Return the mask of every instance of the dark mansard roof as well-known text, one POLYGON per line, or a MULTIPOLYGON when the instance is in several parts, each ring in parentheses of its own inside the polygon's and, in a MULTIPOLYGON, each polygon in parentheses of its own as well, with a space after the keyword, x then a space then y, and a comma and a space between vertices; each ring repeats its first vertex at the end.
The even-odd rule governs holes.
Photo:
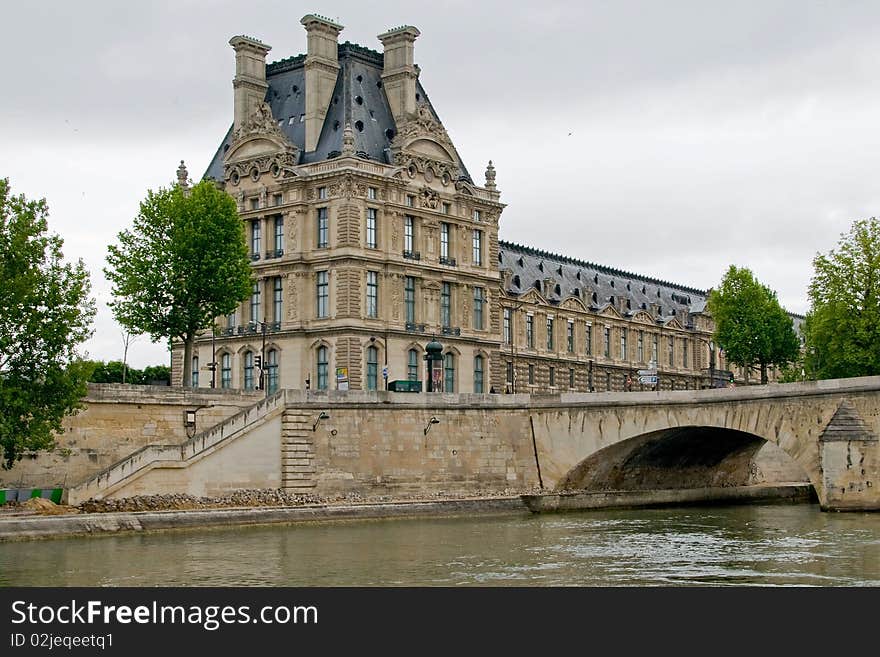
MULTIPOLYGON (((299 163, 311 163, 337 156, 341 152, 343 131, 347 122, 351 124, 355 140, 355 151, 362 157, 390 164, 390 145, 397 130, 382 84, 383 54, 349 42, 338 44, 339 74, 316 149, 312 152, 302 152, 299 163)), ((268 64, 266 68, 268 88, 265 101, 269 104, 281 130, 293 144, 303 151, 305 142, 305 124, 300 120, 305 112, 305 84, 304 67, 305 55, 299 55, 268 64)), ((223 180, 223 158, 231 143, 231 126, 205 173, 206 178, 223 180)), ((427 103, 436 121, 441 122, 419 81, 416 85, 417 101, 427 103)), ((465 179, 472 182, 463 162, 458 163, 465 179)))
POLYGON ((571 297, 578 299, 589 309, 598 311, 610 304, 625 316, 644 310, 657 317, 662 323, 674 318, 683 326, 690 324, 689 314, 705 312, 707 291, 660 280, 507 242, 500 241, 499 267, 502 272, 510 270, 506 292, 512 296, 519 296, 534 288, 553 306, 571 297))

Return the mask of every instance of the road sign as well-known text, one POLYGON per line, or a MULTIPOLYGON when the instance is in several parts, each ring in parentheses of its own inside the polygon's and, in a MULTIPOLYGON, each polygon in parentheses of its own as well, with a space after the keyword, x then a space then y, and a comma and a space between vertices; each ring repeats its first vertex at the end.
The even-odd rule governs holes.
POLYGON ((638 370, 638 375, 641 377, 648 377, 652 376, 657 377, 657 370, 654 368, 650 369, 638 370))
POLYGON ((658 376, 640 376, 639 381, 640 384, 651 385, 656 385, 658 381, 658 376))
POLYGON ((384 366, 382 372, 383 379, 387 380, 388 378, 388 367, 386 366, 384 366))

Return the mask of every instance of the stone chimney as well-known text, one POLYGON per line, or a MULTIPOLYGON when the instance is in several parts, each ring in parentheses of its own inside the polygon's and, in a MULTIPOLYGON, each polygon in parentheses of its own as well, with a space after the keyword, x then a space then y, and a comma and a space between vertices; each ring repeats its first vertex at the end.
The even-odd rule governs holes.
POLYGON ((236 63, 236 74, 233 80, 234 96, 234 122, 233 131, 237 130, 258 105, 264 101, 268 86, 266 79, 266 54, 271 50, 270 46, 264 44, 258 40, 244 36, 234 36, 229 42, 235 51, 236 63))
POLYGON ((416 108, 415 93, 418 70, 414 63, 414 42, 421 32, 413 26, 402 26, 377 36, 384 48, 384 66, 382 75, 383 85, 395 122, 398 126, 405 122, 407 116, 413 114, 416 108))
POLYGON ((338 36, 344 27, 322 16, 310 14, 303 17, 300 22, 305 27, 307 34, 307 55, 304 63, 305 83, 305 152, 315 151, 321 133, 324 121, 332 96, 339 70, 338 55, 338 36))

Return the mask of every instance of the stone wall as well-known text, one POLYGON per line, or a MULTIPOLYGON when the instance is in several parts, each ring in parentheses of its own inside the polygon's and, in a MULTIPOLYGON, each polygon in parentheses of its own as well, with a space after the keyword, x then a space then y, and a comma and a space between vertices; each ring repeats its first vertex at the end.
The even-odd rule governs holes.
POLYGON ((260 400, 263 394, 202 388, 191 390, 158 386, 139 386, 116 384, 90 384, 85 402, 87 407, 64 422, 65 432, 56 438, 56 448, 50 452, 29 453, 9 470, 0 470, 0 488, 42 487, 49 488, 58 486, 66 488, 80 483, 147 444, 182 444, 188 437, 183 423, 184 411, 196 409, 197 432, 206 429, 260 400))

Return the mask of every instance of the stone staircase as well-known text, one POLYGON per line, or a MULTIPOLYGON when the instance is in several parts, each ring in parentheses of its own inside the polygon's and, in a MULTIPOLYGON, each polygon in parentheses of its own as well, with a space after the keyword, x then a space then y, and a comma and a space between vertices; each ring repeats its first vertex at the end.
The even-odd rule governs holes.
POLYGON ((314 424, 314 412, 292 408, 287 408, 282 418, 282 467, 281 480, 283 489, 292 493, 312 493, 316 485, 316 471, 313 422, 314 424))

